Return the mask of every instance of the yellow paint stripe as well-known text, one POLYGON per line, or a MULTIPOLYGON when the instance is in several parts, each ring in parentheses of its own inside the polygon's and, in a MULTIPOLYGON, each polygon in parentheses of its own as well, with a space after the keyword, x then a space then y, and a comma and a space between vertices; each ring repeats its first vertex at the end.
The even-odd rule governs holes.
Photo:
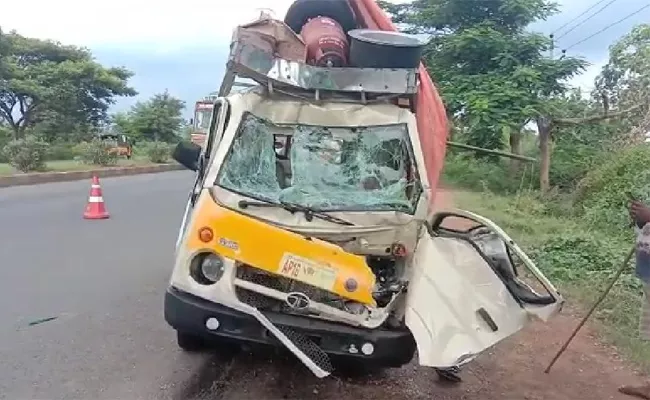
POLYGON ((348 299, 375 306, 375 302, 372 296, 372 292, 375 285, 375 277, 366 263, 365 258, 345 251, 338 246, 318 239, 308 239, 300 235, 277 227, 237 212, 221 207, 215 203, 208 191, 204 189, 196 204, 188 237, 185 245, 189 252, 209 247, 224 256, 275 274, 289 276, 293 278, 332 292, 348 299), (204 227, 210 227, 214 232, 213 242, 208 244, 201 242, 198 237, 198 230, 204 227), (345 288, 345 282, 351 278, 357 282, 357 289, 350 293, 345 288), (302 268, 302 272, 313 272, 295 276, 296 268, 302 268))

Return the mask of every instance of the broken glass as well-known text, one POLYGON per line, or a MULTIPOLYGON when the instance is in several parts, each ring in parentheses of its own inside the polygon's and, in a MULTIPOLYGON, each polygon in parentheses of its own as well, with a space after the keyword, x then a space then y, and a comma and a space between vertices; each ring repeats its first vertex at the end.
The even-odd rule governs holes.
POLYGON ((238 134, 220 172, 217 184, 225 188, 249 197, 276 202, 280 201, 297 204, 322 210, 390 210, 411 211, 418 191, 408 190, 415 185, 417 177, 412 174, 414 163, 410 152, 408 132, 404 124, 385 126, 363 127, 330 127, 299 125, 276 125, 249 114, 244 117, 238 134), (288 160, 279 159, 274 136, 287 135, 289 143, 288 160))
POLYGON ((275 172, 276 168, 276 157, 274 137, 268 132, 263 123, 251 118, 245 118, 242 122, 238 135, 233 144, 220 172, 219 184, 224 187, 247 196, 274 201, 278 200, 281 189, 275 172))

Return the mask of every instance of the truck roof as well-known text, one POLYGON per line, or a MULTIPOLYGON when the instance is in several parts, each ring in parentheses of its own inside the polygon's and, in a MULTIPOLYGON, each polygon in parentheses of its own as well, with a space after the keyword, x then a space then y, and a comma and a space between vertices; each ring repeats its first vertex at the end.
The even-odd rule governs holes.
MULTIPOLYGON (((328 98, 359 104, 365 104, 379 100, 401 98, 411 105, 414 103, 412 98, 417 94, 418 82, 418 69, 396 68, 389 69, 371 68, 354 68, 350 67, 336 68, 321 67, 282 58, 260 45, 258 32, 251 28, 250 24, 237 28, 233 36, 226 72, 218 94, 225 97, 230 94, 237 79, 248 79, 256 82, 270 93, 279 92, 297 97, 318 101, 328 98)), ((260 24, 284 24, 278 21, 268 20, 256 22, 260 24)))
POLYGON ((347 127, 386 125, 404 123, 410 123, 415 124, 415 118, 410 110, 398 106, 388 101, 370 103, 363 107, 353 103, 334 100, 315 102, 280 93, 270 96, 261 89, 232 94, 228 98, 234 112, 249 112, 258 117, 268 119, 278 124, 301 124, 334 127, 332 126, 347 127))

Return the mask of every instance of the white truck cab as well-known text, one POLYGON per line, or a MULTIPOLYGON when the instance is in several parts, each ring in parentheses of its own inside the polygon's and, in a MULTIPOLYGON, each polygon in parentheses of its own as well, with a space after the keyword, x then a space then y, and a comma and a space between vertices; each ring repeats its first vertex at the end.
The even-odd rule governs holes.
POLYGON ((252 45, 241 38, 234 41, 221 95, 215 102, 210 129, 204 148, 187 142, 178 146, 174 158, 197 174, 178 235, 173 273, 165 299, 165 319, 177 332, 179 346, 187 350, 236 343, 254 343, 285 347, 319 378, 330 375, 336 367, 332 359, 347 358, 378 366, 395 367, 409 363, 417 350, 420 365, 438 368, 458 367, 474 359, 479 353, 520 330, 533 317, 545 320, 560 310, 564 299, 507 234, 487 218, 462 210, 434 213, 430 200, 436 188, 430 186, 412 102, 417 92, 417 72, 409 69, 373 70, 315 67, 268 55, 266 62, 252 62, 252 45), (259 85, 236 93, 230 91, 235 75, 253 79, 259 85))

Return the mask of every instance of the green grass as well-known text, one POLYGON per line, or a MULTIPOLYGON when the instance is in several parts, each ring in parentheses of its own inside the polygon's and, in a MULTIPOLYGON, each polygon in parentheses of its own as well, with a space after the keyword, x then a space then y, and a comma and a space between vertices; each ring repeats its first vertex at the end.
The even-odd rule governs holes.
MULTIPOLYGON (((513 237, 535 261, 539 268, 549 277, 565 296, 571 305, 584 313, 595 301, 601 293, 633 244, 633 234, 628 231, 606 230, 594 228, 575 215, 571 209, 563 203, 562 199, 540 200, 536 194, 523 192, 513 196, 500 196, 489 193, 480 193, 469 191, 457 191, 453 197, 457 207, 473 211, 490 218, 513 237)), ((650 344, 638 339, 638 321, 641 297, 640 282, 633 276, 633 266, 630 266, 614 287, 607 298, 595 314, 593 322, 605 341, 616 346, 626 358, 650 373, 650 344)))
MULTIPOLYGON (((46 164, 47 171, 75 171, 95 169, 100 167, 81 163, 80 161, 68 160, 61 160, 59 161, 48 161, 46 164)), ((145 157, 135 157, 130 160, 124 159, 118 160, 117 166, 129 166, 151 164, 145 157)), ((0 163, 0 176, 3 176, 15 174, 19 174, 20 172, 14 169, 11 165, 0 163)))

